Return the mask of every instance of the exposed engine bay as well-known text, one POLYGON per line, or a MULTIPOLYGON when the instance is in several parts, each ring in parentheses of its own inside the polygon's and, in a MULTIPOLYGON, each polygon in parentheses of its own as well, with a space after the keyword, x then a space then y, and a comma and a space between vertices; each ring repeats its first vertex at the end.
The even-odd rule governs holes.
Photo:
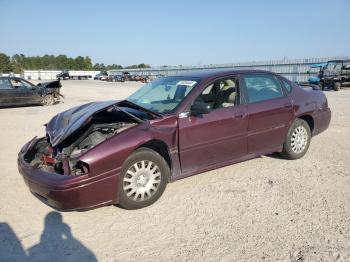
POLYGON ((78 160, 81 155, 114 136, 118 135, 121 132, 138 124, 137 118, 133 118, 131 115, 112 107, 108 108, 108 109, 91 116, 88 120, 87 123, 72 134, 59 144, 53 147, 50 142, 50 138, 48 135, 45 137, 40 139, 24 156, 25 161, 35 168, 49 172, 53 172, 64 175, 79 175, 88 173, 88 165, 78 160))

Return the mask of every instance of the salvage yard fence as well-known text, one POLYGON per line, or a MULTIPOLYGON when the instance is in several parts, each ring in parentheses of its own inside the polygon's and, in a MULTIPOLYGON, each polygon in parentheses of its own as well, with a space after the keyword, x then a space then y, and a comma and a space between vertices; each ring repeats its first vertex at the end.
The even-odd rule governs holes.
MULTIPOLYGON (((169 66, 134 69, 126 69, 110 70, 109 74, 120 74, 126 71, 134 75, 163 76, 173 75, 185 72, 189 72, 195 70, 218 69, 256 69, 270 71, 280 74, 291 80, 291 81, 306 82, 309 76, 308 72, 310 69, 310 65, 317 63, 322 63, 331 60, 346 59, 350 59, 348 56, 340 56, 336 57, 324 57, 300 59, 284 59, 280 60, 258 61, 224 64, 197 65, 195 66, 169 66)), ((57 70, 25 70, 23 76, 25 79, 34 80, 49 80, 56 79, 56 75, 62 71, 57 70)), ((99 71, 79 71, 85 74, 91 74, 96 75, 99 71)))
MULTIPOLYGON (((310 65, 318 63, 326 62, 332 60, 349 59, 350 57, 346 56, 339 56, 337 57, 321 57, 317 58, 295 59, 292 60, 288 59, 279 60, 259 61, 224 64, 198 65, 194 66, 185 66, 163 67, 159 67, 143 69, 131 69, 127 70, 132 74, 149 75, 174 75, 183 72, 189 72, 193 70, 218 69, 254 69, 270 71, 280 74, 285 77, 292 81, 302 82, 306 82, 309 77, 308 71, 310 70, 310 65)), ((121 69, 119 70, 111 70, 110 73, 119 73, 126 70, 121 69)))

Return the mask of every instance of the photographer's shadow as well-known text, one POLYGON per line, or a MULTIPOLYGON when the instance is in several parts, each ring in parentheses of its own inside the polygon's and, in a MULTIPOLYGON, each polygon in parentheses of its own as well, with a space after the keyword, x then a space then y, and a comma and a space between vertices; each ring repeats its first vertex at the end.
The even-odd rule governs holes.
POLYGON ((10 226, 6 223, 0 223, 0 262, 15 261, 27 261, 27 256, 24 249, 23 248, 20 241, 17 237, 15 233, 10 226))
POLYGON ((79 241, 73 237, 70 227, 62 221, 62 215, 57 212, 50 212, 45 218, 45 227, 40 239, 40 243, 32 247, 28 251, 28 257, 30 261, 97 261, 95 255, 79 241))
POLYGON ((26 253, 15 233, 7 223, 0 223, 0 261, 48 261, 97 261, 97 260, 94 254, 78 240, 74 238, 68 225, 62 221, 62 215, 57 212, 50 212, 45 218, 45 227, 39 241, 41 242, 29 248, 26 253))

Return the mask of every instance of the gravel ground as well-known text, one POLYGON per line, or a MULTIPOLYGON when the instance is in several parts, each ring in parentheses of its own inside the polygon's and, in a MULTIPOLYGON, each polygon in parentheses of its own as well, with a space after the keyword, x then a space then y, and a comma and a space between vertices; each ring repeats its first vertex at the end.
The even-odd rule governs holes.
POLYGON ((274 156, 266 156, 185 179, 169 184, 163 196, 152 206, 137 211, 127 211, 114 206, 109 206, 86 212, 57 212, 43 204, 30 194, 17 170, 16 157, 21 146, 35 135, 44 135, 44 124, 55 114, 72 106, 91 101, 123 98, 140 87, 139 83, 107 83, 96 81, 63 81, 62 93, 66 96, 65 103, 49 107, 28 107, 0 109, 0 171, 0 261, 22 260, 47 261, 183 261, 350 261, 350 113, 350 89, 337 92, 326 92, 334 116, 329 129, 312 140, 308 153, 301 160, 287 161, 274 156))

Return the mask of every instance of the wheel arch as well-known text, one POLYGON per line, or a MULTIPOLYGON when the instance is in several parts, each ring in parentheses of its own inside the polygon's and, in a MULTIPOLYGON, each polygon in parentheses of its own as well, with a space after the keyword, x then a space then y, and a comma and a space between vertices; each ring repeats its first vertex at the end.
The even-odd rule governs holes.
POLYGON ((313 133, 315 125, 314 119, 311 115, 307 114, 299 116, 297 118, 301 119, 305 121, 306 121, 310 128, 311 133, 313 133))
POLYGON ((168 145, 163 141, 158 139, 151 139, 145 143, 141 144, 136 150, 143 147, 146 148, 153 150, 161 155, 166 161, 169 166, 170 170, 172 169, 172 161, 171 159, 168 145))

